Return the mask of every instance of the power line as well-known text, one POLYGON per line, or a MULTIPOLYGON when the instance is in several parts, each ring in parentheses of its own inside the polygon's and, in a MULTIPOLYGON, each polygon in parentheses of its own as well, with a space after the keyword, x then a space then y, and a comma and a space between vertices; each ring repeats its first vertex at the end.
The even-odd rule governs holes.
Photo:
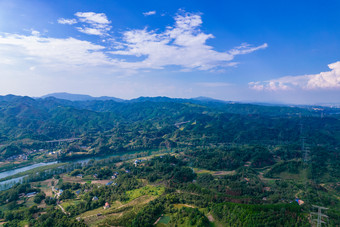
POLYGON ((308 162, 309 160, 309 149, 306 149, 305 143, 306 137, 303 136, 303 125, 304 124, 300 123, 300 130, 301 146, 301 151, 303 154, 303 158, 304 162, 308 162))
POLYGON ((327 210, 329 209, 324 207, 313 205, 312 206, 313 208, 317 208, 318 210, 317 214, 316 212, 310 212, 311 216, 313 215, 317 215, 317 219, 312 219, 312 222, 316 221, 317 223, 317 227, 321 227, 323 225, 321 224, 326 224, 326 222, 321 218, 323 217, 328 219, 328 216, 324 214, 322 214, 322 210, 327 210))

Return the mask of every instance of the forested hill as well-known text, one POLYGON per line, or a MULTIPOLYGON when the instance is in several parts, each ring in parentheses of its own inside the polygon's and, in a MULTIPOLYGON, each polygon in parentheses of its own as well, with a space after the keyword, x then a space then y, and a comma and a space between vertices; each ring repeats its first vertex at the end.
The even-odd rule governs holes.
POLYGON ((144 97, 128 101, 100 100, 72 101, 50 97, 36 99, 11 95, 0 96, 0 141, 2 152, 11 144, 29 143, 76 137, 82 138, 83 145, 95 147, 104 147, 97 152, 103 152, 151 149, 162 147, 197 146, 222 143, 253 144, 271 144, 300 143, 301 135, 308 138, 309 144, 338 145, 340 136, 340 124, 337 113, 340 109, 325 108, 274 106, 266 106, 225 102, 216 100, 200 99, 173 99, 165 97, 148 98, 144 97))

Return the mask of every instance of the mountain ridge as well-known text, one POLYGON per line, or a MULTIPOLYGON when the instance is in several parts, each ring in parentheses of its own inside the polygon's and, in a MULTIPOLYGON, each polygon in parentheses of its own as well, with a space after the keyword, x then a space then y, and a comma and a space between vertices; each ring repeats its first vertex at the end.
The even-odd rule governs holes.
POLYGON ((113 100, 117 102, 122 102, 126 100, 124 100, 119 98, 106 96, 94 97, 89 95, 81 94, 75 94, 64 92, 59 92, 55 93, 51 93, 37 98, 41 98, 44 99, 49 97, 53 97, 58 99, 62 99, 72 101, 82 101, 99 100, 103 101, 108 100, 113 100))

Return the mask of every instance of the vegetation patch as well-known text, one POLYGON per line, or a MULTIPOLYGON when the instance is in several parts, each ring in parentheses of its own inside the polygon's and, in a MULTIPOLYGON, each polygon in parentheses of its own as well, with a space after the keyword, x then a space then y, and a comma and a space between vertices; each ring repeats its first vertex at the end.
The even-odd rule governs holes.
POLYGON ((166 189, 162 186, 158 186, 148 185, 146 186, 144 186, 144 187, 129 191, 126 192, 126 194, 128 197, 128 202, 132 201, 133 200, 142 196, 148 195, 153 196, 159 196, 163 194, 165 190, 166 189))

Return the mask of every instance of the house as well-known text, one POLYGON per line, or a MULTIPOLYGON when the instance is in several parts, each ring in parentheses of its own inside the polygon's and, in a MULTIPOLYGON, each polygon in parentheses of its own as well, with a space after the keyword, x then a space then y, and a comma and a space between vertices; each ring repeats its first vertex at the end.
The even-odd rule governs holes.
POLYGON ((299 199, 295 199, 295 200, 300 206, 304 204, 304 201, 303 201, 299 199))
POLYGON ((98 178, 98 174, 94 174, 93 176, 94 178, 98 178))
POLYGON ((78 189, 75 193, 78 195, 81 193, 80 189, 79 191, 78 189))
POLYGON ((81 174, 79 174, 75 177, 80 178, 82 179, 83 177, 83 175, 81 174))
POLYGON ((118 176, 115 175, 111 176, 111 179, 116 179, 117 177, 118 176))
POLYGON ((63 192, 62 188, 61 190, 60 188, 59 192, 56 193, 56 194, 59 199, 60 196, 63 192))
POLYGON ((269 191, 267 192, 271 191, 271 187, 264 187, 263 190, 265 191, 269 191))
POLYGON ((111 181, 105 184, 108 186, 113 184, 113 181, 111 181))
POLYGON ((95 196, 91 199, 94 201, 98 201, 98 197, 96 196, 95 196))
POLYGON ((137 159, 134 161, 134 165, 137 166, 139 162, 140 163, 142 161, 137 159))
POLYGON ((125 170, 126 173, 130 173, 130 170, 125 170))
POLYGON ((110 208, 110 206, 108 202, 106 202, 103 208, 106 209, 110 208))
POLYGON ((27 197, 29 198, 34 196, 38 193, 36 192, 30 192, 32 193, 27 193, 26 196, 27 197))

